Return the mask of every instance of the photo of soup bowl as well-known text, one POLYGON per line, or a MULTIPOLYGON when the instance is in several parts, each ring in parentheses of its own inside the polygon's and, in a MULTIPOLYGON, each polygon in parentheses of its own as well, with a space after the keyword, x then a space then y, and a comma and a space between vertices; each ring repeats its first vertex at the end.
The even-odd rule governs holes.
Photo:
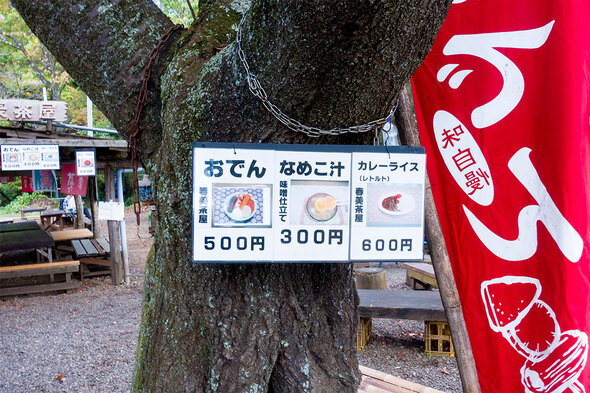
POLYGON ((327 221, 333 218, 336 214, 338 210, 338 203, 334 197, 326 193, 316 193, 311 196, 307 201, 306 210, 311 218, 317 221, 327 221))
POLYGON ((225 210, 225 214, 232 220, 238 222, 245 222, 249 220, 254 216, 256 208, 256 203, 250 194, 241 192, 229 195, 226 199, 224 203, 225 210))

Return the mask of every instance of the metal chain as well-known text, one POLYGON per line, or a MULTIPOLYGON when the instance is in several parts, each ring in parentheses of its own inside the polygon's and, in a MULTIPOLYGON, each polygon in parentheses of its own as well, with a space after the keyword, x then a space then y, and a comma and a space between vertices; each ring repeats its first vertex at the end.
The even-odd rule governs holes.
POLYGON ((239 24, 236 36, 236 41, 238 56, 246 72, 248 87, 252 94, 262 101, 263 106, 277 119, 288 128, 296 132, 300 132, 312 137, 319 137, 322 135, 339 135, 347 133, 361 133, 373 131, 377 131, 395 111, 397 105, 393 108, 388 117, 372 121, 365 124, 341 128, 337 127, 326 130, 315 127, 307 126, 285 114, 281 109, 270 101, 266 92, 257 78, 251 71, 244 52, 241 45, 242 37, 242 28, 248 12, 245 12, 239 24))
POLYGON ((151 75, 153 64, 157 62, 162 48, 175 31, 184 27, 181 25, 174 25, 167 30, 150 53, 148 58, 148 62, 143 71, 143 79, 138 98, 134 119, 127 133, 128 137, 128 146, 131 151, 131 156, 133 172, 134 213, 135 211, 138 226, 140 223, 140 219, 141 207, 139 201, 139 190, 137 173, 138 171, 137 148, 137 142, 140 132, 140 120, 144 105, 146 103, 148 95, 148 85, 151 75))

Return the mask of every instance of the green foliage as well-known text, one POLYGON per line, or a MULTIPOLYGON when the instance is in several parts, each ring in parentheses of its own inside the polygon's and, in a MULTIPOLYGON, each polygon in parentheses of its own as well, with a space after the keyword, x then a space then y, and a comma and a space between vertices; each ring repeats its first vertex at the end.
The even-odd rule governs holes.
MULTIPOLYGON (((185 26, 190 26, 193 20, 187 0, 153 0, 156 4, 173 22, 177 24, 181 24, 185 26)), ((194 12, 198 15, 198 1, 194 0, 190 0, 194 12)))
POLYGON ((41 199, 50 199, 42 193, 23 193, 19 195, 7 205, 0 207, 0 213, 18 213, 20 209, 30 206, 34 201, 41 199))
MULTIPOLYGON (((68 105, 68 115, 69 123, 79 125, 86 125, 86 95, 64 69, 34 35, 14 8, 9 4, 8 0, 0 0, 0 98, 43 99, 42 88, 46 88, 48 95, 48 99, 65 101, 68 105)), ((112 125, 95 106, 93 112, 93 123, 95 127, 113 129, 112 125)), ((5 121, 1 125, 9 126, 5 121)))
POLYGON ((21 193, 21 183, 19 179, 15 181, 6 183, 0 183, 0 206, 6 206, 13 200, 18 197, 21 193))

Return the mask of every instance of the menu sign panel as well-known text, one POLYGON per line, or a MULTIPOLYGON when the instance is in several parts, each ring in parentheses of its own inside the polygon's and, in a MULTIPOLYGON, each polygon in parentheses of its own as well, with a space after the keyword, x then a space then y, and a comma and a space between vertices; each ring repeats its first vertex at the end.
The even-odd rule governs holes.
POLYGON ((277 208, 273 209, 275 221, 275 260, 288 261, 343 261, 348 260, 350 188, 350 153, 309 151, 304 153, 297 151, 277 151, 275 164, 278 168, 276 177, 275 198, 277 208))
POLYGON ((198 262, 346 262, 356 260, 422 260, 424 168, 425 160, 422 148, 398 147, 308 145, 294 146, 290 145, 195 143, 193 147, 193 261, 198 262), (367 241, 372 246, 367 250, 367 241))
POLYGON ((84 150, 76 150, 76 172, 77 176, 95 176, 96 172, 95 163, 96 163, 95 156, 95 151, 93 150, 88 151, 84 150))
POLYGON ((3 170, 7 171, 56 169, 60 169, 59 152, 59 145, 23 145, 11 144, 11 145, 1 145, 1 151, 3 166, 3 170))
POLYGON ((352 176, 353 210, 351 225, 351 260, 381 260, 385 259, 402 260, 423 259, 424 188, 425 173, 425 154, 397 154, 393 155, 355 152, 352 155, 352 176))

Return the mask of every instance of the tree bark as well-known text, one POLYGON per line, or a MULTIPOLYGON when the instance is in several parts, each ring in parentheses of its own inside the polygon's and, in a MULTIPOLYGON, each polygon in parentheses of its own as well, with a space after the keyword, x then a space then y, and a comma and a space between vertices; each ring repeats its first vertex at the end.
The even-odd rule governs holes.
MULTIPOLYGON (((153 255, 147 263, 143 312, 133 386, 133 391, 256 392, 357 392, 359 372, 356 352, 357 298, 350 264, 326 264, 194 265, 191 260, 191 144, 195 141, 366 144, 372 142, 373 135, 349 135, 316 139, 287 130, 249 93, 244 72, 232 43, 240 17, 239 1, 201 1, 197 21, 167 46, 150 84, 150 100, 142 117, 141 158, 150 176, 159 218, 153 255), (227 45, 219 54, 217 48, 227 45)), ((452 0, 354 1, 327 2, 322 0, 283 2, 263 0, 253 3, 243 30, 243 46, 252 72, 256 74, 272 101, 293 117, 310 125, 351 126, 386 116, 400 88, 427 54, 452 0)), ((82 87, 123 134, 132 119, 138 91, 141 67, 146 63, 147 55, 171 24, 146 0, 123 1, 85 0, 73 6, 53 0, 13 0, 27 22, 82 87), (60 31, 66 38, 51 42, 60 31), (43 4, 50 4, 50 10, 40 10, 43 4), (46 27, 34 27, 41 20, 46 27)))

